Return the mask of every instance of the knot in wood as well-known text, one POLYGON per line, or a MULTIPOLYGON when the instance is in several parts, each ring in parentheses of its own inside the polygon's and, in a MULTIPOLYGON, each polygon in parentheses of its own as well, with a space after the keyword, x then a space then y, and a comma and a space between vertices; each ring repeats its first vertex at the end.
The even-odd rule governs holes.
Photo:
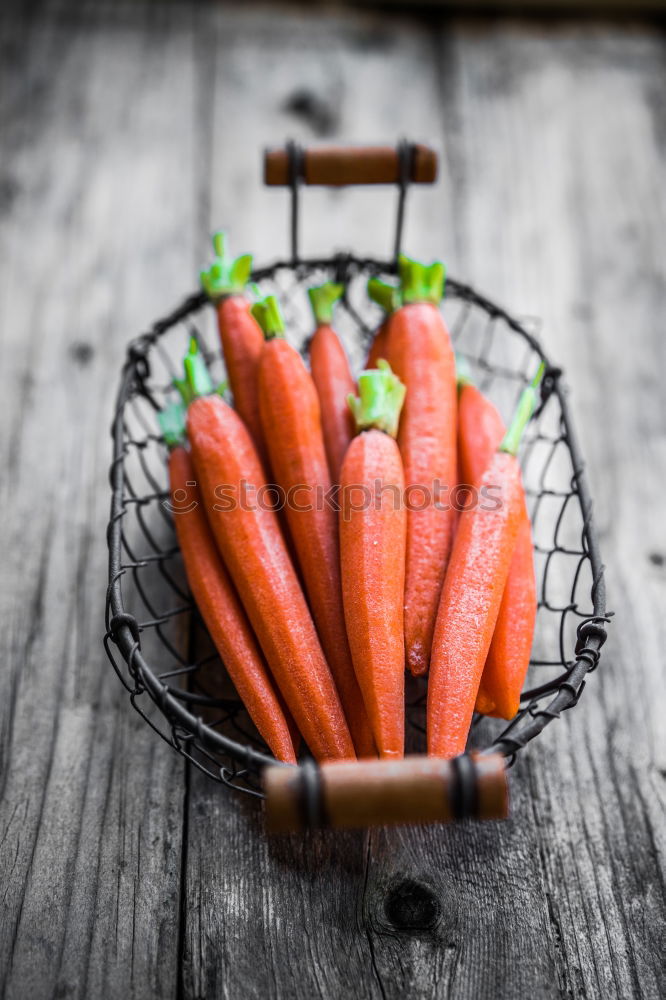
POLYGON ((432 890, 427 886, 410 879, 406 879, 394 885, 390 890, 386 898, 384 907, 387 920, 395 927, 402 930, 426 930, 432 928, 437 921, 440 913, 440 904, 432 890))

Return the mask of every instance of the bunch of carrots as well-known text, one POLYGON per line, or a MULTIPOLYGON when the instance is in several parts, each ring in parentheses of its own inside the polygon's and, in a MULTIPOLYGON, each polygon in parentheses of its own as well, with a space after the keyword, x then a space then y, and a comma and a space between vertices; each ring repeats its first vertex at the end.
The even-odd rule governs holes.
POLYGON ((278 759, 295 763, 302 738, 317 761, 359 757, 400 758, 404 754, 405 670, 428 677, 427 726, 428 754, 450 758, 464 752, 474 711, 509 719, 516 714, 530 656, 536 613, 536 591, 530 526, 517 456, 521 434, 535 409, 541 370, 523 393, 508 430, 493 404, 466 378, 457 375, 453 348, 439 307, 444 288, 444 268, 400 257, 398 280, 393 286, 371 277, 367 293, 385 312, 363 371, 355 380, 334 325, 334 311, 346 289, 331 282, 309 289, 315 328, 309 344, 309 368, 288 339, 276 299, 249 294, 252 257, 229 258, 222 233, 214 236, 215 259, 200 279, 215 308, 233 406, 213 383, 195 339, 189 344, 182 377, 174 381, 180 397, 158 416, 169 453, 171 506, 189 585, 216 648, 259 733, 278 759), (475 498, 492 498, 457 511, 451 497, 462 482, 475 498))

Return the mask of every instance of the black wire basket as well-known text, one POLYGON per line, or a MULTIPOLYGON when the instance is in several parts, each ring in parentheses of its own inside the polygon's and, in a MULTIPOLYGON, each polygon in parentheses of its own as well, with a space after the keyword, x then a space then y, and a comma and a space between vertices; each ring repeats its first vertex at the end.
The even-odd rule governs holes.
MULTIPOLYGON (((191 336, 195 336, 216 380, 225 378, 212 309, 203 293, 196 293, 128 345, 112 427, 111 514, 108 526, 109 576, 106 604, 105 649, 136 710, 177 751, 216 780, 250 794, 261 797, 260 770, 275 761, 257 733, 225 673, 188 590, 168 502, 167 452, 159 432, 155 413, 176 396, 172 384, 191 336)), ((519 714, 510 722, 475 715, 468 747, 484 752, 500 752, 511 764, 516 753, 564 711, 577 704, 588 673, 597 667, 608 621, 602 563, 592 515, 592 503, 560 369, 552 367, 533 331, 465 284, 448 277, 442 311, 458 355, 464 358, 477 385, 493 400, 506 420, 540 361, 546 361, 541 403, 527 430, 520 455, 533 532, 539 599, 533 654, 519 714)), ((336 315, 336 325, 356 372, 360 369, 381 315, 364 291, 369 275, 392 277, 400 247, 406 194, 419 148, 402 142, 393 154, 399 194, 394 257, 389 261, 360 259, 348 253, 321 260, 300 260, 297 244, 299 191, 306 169, 304 154, 291 143, 286 152, 287 182, 291 188, 292 259, 254 271, 253 278, 265 294, 274 293, 282 305, 289 340, 303 352, 312 326, 306 288, 330 279, 344 282, 347 289, 336 315)), ((407 677, 406 748, 413 753, 425 751, 426 679, 407 677)))

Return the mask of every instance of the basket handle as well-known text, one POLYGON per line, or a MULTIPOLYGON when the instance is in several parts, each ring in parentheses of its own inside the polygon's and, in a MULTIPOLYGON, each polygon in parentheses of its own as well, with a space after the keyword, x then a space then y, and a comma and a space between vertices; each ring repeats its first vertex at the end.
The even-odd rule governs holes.
POLYGON ((291 265, 299 264, 298 241, 299 191, 301 184, 339 187, 352 185, 395 184, 399 187, 393 254, 395 261, 400 254, 406 195, 410 183, 432 183, 437 179, 438 153, 428 147, 403 140, 395 147, 324 147, 303 149, 295 141, 287 141, 285 148, 266 150, 264 154, 264 181, 267 186, 288 186, 291 192, 291 265))
POLYGON ((499 819, 508 816, 508 788, 505 758, 499 754, 465 754, 450 761, 418 755, 409 756, 397 761, 373 760, 333 762, 319 766, 310 761, 299 767, 270 766, 262 773, 266 797, 266 821, 271 833, 299 832, 309 828, 354 828, 415 823, 451 822, 463 819, 499 819))
MULTIPOLYGON (((355 185, 398 184, 401 180, 401 153, 400 146, 357 147, 342 146, 338 147, 318 147, 299 150, 295 170, 297 180, 307 185, 330 186, 337 187, 355 185)), ((438 163, 437 152, 422 144, 407 144, 409 149, 406 181, 410 183, 432 183, 436 180, 438 163)), ((291 149, 288 144, 286 148, 266 150, 264 156, 264 183, 269 186, 290 186, 294 181, 291 149)))

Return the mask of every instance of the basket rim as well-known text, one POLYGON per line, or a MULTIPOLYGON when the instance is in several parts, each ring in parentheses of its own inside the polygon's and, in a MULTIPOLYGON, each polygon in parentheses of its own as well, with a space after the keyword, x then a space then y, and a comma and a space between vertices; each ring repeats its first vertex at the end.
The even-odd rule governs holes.
MULTIPOLYGON (((139 627, 135 617, 125 609, 122 591, 123 570, 121 551, 122 521, 124 514, 124 408, 147 370, 147 356, 154 343, 171 328, 210 302, 205 292, 199 291, 190 295, 168 315, 154 323, 148 331, 131 340, 127 346, 111 430, 114 451, 108 475, 112 492, 110 517, 107 528, 108 564, 105 647, 112 641, 118 649, 136 683, 147 691, 173 729, 181 729, 185 743, 195 737, 206 750, 227 755, 250 770, 281 763, 251 746, 242 744, 210 727, 185 707, 157 677, 141 651, 139 627)), ((585 684, 585 675, 596 668, 607 635, 605 626, 608 621, 604 570, 593 514, 593 506, 578 438, 572 418, 568 391, 559 369, 553 369, 537 337, 503 308, 479 293, 470 285, 447 276, 447 287, 460 299, 479 306, 492 318, 500 319, 527 342, 554 374, 552 391, 557 396, 573 469, 572 478, 583 518, 583 534, 592 572, 591 597, 594 613, 580 622, 572 667, 544 685, 527 690, 520 698, 528 702, 527 713, 520 715, 482 754, 499 753, 513 761, 517 752, 533 739, 554 719, 577 703, 585 684), (551 691, 555 692, 553 698, 541 706, 535 702, 551 691)), ((396 262, 357 257, 348 252, 331 257, 300 260, 296 263, 282 259, 252 271, 251 280, 260 281, 287 269, 297 275, 318 269, 335 267, 342 280, 352 270, 365 270, 385 274, 396 273, 396 262)), ((156 726, 152 727, 177 750, 189 757, 174 734, 170 740, 156 726)), ((116 667, 122 682, 129 686, 116 667)))

